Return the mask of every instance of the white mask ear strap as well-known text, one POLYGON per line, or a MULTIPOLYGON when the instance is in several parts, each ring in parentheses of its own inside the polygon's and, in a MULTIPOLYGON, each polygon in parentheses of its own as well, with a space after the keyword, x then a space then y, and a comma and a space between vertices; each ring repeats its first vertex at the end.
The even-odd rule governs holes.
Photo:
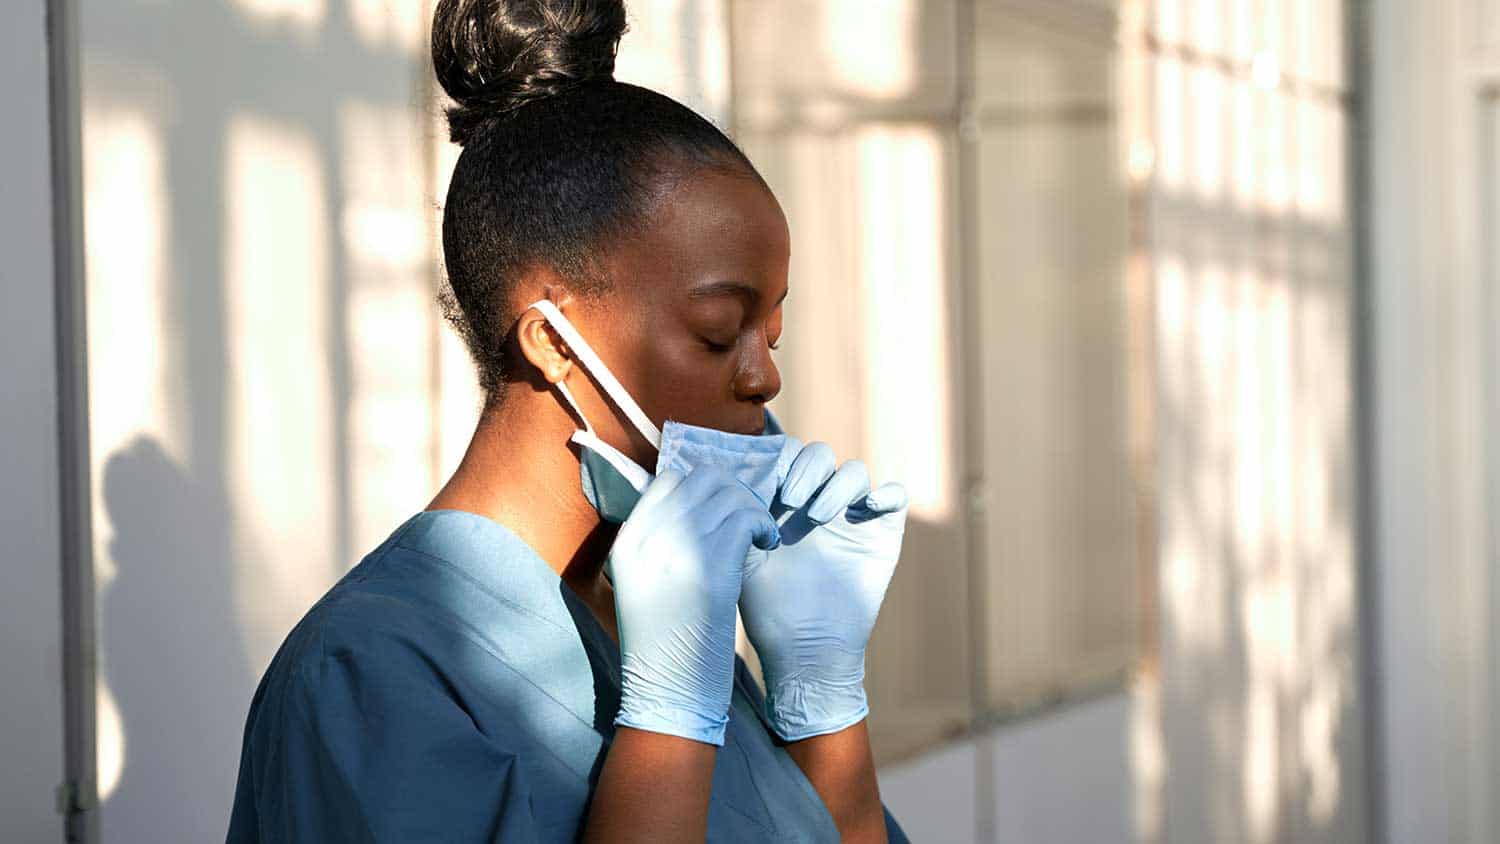
POLYGON ((560 381, 554 385, 558 390, 572 409, 576 417, 582 422, 584 431, 592 435, 594 431, 586 416, 584 414, 579 404, 573 396, 564 382, 560 381))
MULTIPOLYGON (((660 449, 661 435, 659 430, 613 375, 603 361, 562 313, 550 300, 543 299, 533 303, 527 309, 535 308, 541 313, 574 351, 581 363, 654 448, 660 449)), ((560 390, 584 422, 586 430, 593 432, 579 406, 560 381, 560 390)))

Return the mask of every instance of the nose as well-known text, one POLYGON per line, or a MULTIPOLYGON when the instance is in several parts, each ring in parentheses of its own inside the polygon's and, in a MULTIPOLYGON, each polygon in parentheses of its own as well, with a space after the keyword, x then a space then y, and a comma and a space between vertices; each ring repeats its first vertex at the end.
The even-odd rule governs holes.
POLYGON ((781 387, 781 379, 778 369, 767 345, 763 342, 755 343, 756 351, 743 360, 735 378, 734 387, 736 399, 764 404, 769 402, 779 394, 781 387))

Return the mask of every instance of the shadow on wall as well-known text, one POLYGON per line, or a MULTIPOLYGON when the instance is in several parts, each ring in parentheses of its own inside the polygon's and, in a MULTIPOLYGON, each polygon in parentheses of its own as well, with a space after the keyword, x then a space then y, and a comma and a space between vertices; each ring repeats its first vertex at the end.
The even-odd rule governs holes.
POLYGON ((208 840, 222 836, 226 822, 222 805, 187 798, 202 793, 233 794, 234 767, 188 764, 200 759, 237 759, 244 715, 255 684, 234 619, 232 561, 226 503, 211 487, 187 476, 153 438, 139 437, 106 460, 102 480, 109 532, 109 551, 118 573, 99 599, 101 640, 110 643, 103 672, 113 695, 124 740, 124 765, 117 787, 106 802, 110 840, 153 841, 165 826, 208 840), (163 795, 177 795, 186 799, 166 804, 163 795))
POLYGON ((1167 769, 1166 837, 1180 829, 1222 840, 1344 841, 1364 839, 1362 712, 1357 690, 1358 644, 1350 389, 1348 231, 1343 222, 1260 211, 1243 216, 1191 198, 1164 196, 1157 201, 1162 380, 1160 418, 1162 510, 1166 521, 1160 577, 1164 602, 1162 713, 1167 769))
POLYGON ((91 417, 99 587, 99 824, 106 842, 222 840, 228 825, 245 718, 257 679, 288 630, 337 577, 430 495, 430 345, 435 334, 426 225, 425 102, 418 102, 422 0, 295 2, 273 0, 82 0, 79 10, 83 86, 91 417))

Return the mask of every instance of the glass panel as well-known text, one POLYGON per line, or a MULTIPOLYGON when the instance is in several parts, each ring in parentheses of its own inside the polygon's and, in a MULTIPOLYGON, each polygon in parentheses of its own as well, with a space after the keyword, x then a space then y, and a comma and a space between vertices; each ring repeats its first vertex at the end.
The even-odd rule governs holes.
POLYGON ((949 186, 954 155, 951 131, 928 125, 868 123, 840 133, 803 132, 747 133, 740 141, 774 189, 787 214, 793 237, 791 284, 780 361, 784 389, 772 407, 793 435, 829 442, 842 459, 857 457, 867 462, 876 483, 900 479, 913 497, 903 555, 869 652, 867 684, 872 710, 870 725, 879 762, 907 755, 964 728, 969 720, 967 581, 957 465, 961 426, 955 399, 958 368, 952 327, 953 281, 948 258, 949 186))
POLYGON ((980 129, 978 233, 981 264, 968 298, 980 307, 981 381, 960 393, 966 362, 959 357, 958 213, 954 2, 802 3, 778 0, 732 5, 738 138, 774 188, 788 215, 795 242, 778 412, 792 429, 869 460, 874 474, 904 480, 914 496, 904 557, 872 644, 868 673, 876 753, 885 763, 968 727, 975 686, 971 650, 981 636, 990 658, 984 683, 987 706, 1002 711, 1119 680, 1135 661, 1138 526, 1131 458, 1130 360, 1125 279, 1126 189, 1116 136, 1113 3, 980 4, 976 100, 980 129), (969 503, 962 485, 971 460, 982 460, 990 520, 984 536, 988 607, 982 624, 969 620, 969 503), (964 415, 983 412, 985 455, 963 454, 964 415))
POLYGON ((1473 12, 1478 24, 1476 28, 1476 39, 1479 47, 1492 50, 1500 47, 1500 0, 1473 0, 1473 12))
POLYGON ((985 551, 989 565, 986 623, 989 704, 1002 712, 1119 679, 1133 666, 1137 543, 1131 455, 1125 266, 1127 225, 1126 187, 1116 143, 1113 46, 1107 32, 1058 18, 1013 14, 986 6, 979 16, 980 186, 980 275, 975 281, 980 324, 985 494, 985 551))
MULTIPOLYGON (((1010 117, 1009 111, 996 115, 995 110, 1047 109, 1055 112, 1070 108, 1094 109, 1091 120, 1107 119, 1111 104, 1113 66, 1109 58, 1115 34, 1114 15, 1075 3, 1057 4, 1075 10, 1065 13, 1056 8, 1017 14, 1014 6, 980 2, 976 10, 977 44, 975 60, 978 79, 974 94, 983 118, 1010 117)), ((1035 119, 1038 115, 1017 115, 1035 119)), ((1039 3, 1025 5, 1049 6, 1039 3)))
POLYGON ((620 45, 614 78, 653 89, 676 99, 717 122, 729 117, 729 73, 726 29, 728 17, 726 3, 701 0, 632 0, 627 7, 629 30, 620 45))
POLYGON ((957 70, 954 62, 955 0, 735 0, 732 9, 735 115, 740 124, 764 127, 789 121, 814 124, 843 121, 861 116, 951 112, 956 95, 957 70))

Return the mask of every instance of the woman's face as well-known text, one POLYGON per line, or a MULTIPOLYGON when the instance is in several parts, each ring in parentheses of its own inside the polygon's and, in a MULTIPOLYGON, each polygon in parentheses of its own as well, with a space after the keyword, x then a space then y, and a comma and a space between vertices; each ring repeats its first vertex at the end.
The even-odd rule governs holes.
MULTIPOLYGON (((617 248, 607 261, 616 288, 609 294, 584 305, 590 338, 619 379, 659 428, 666 419, 738 433, 762 433, 764 423, 763 406, 780 392, 780 374, 770 352, 782 332, 782 301, 788 292, 789 238, 787 222, 775 198, 755 179, 712 171, 701 171, 678 184, 659 204, 651 225, 640 237, 617 248)), ((622 449, 644 466, 655 466, 655 452, 610 403, 619 436, 601 426, 600 435, 619 448, 628 436, 630 448, 622 449)))

